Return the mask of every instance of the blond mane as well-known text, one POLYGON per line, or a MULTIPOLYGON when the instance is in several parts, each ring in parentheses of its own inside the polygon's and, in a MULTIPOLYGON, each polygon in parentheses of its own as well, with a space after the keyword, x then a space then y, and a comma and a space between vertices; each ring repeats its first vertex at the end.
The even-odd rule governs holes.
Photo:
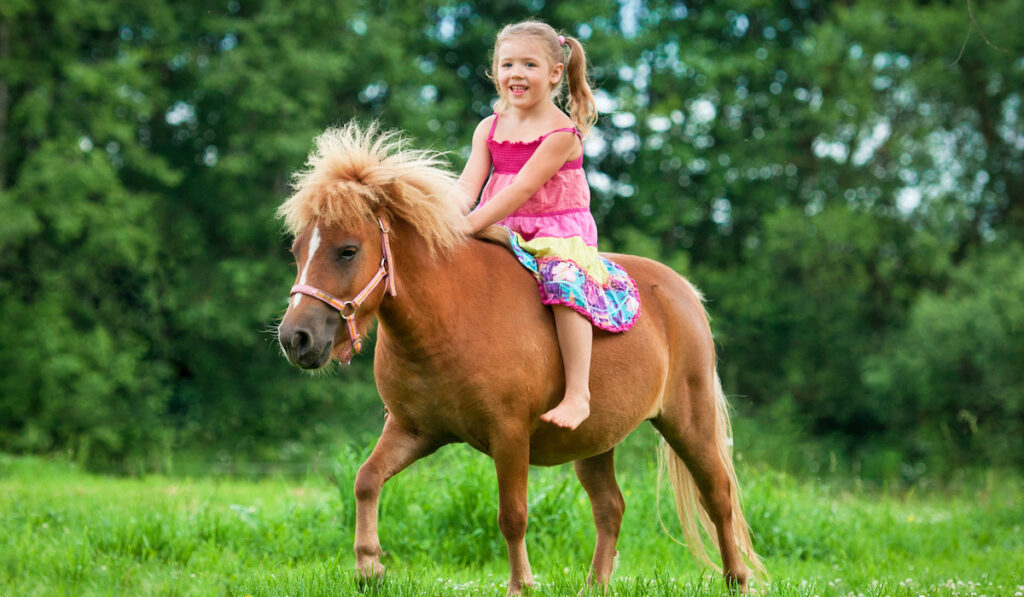
POLYGON ((432 252, 449 250, 464 237, 453 227, 460 215, 457 205, 445 198, 455 179, 441 153, 406 148, 407 140, 399 131, 382 131, 376 122, 363 128, 353 120, 342 127, 328 129, 318 136, 304 168, 293 174, 293 194, 278 208, 277 213, 292 236, 300 234, 315 218, 329 226, 371 220, 379 214, 391 220, 400 219, 414 227, 428 243, 432 252))

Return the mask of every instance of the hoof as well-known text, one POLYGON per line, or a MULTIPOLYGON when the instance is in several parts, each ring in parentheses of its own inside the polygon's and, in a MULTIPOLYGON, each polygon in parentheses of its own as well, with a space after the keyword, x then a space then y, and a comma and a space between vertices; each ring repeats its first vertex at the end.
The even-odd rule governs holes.
POLYGON ((598 583, 591 582, 588 578, 586 586, 578 591, 577 597, 586 597, 600 595, 607 595, 611 593, 610 582, 598 583))
POLYGON ((506 596, 511 597, 516 596, 529 595, 533 593, 534 585, 533 580, 528 581, 514 587, 510 582, 506 596))
POLYGON ((377 587, 383 582, 385 571, 385 567, 378 562, 372 562, 362 566, 356 566, 356 582, 360 590, 364 591, 371 588, 377 587))
POLYGON ((746 595, 748 594, 748 574, 744 572, 743 574, 734 574, 730 573, 725 575, 725 579, 727 587, 730 592, 735 594, 746 595))

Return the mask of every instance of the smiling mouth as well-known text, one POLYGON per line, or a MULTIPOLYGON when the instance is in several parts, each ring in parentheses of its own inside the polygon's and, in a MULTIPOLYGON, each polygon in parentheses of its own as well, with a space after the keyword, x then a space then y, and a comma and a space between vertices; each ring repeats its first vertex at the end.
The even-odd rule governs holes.
POLYGON ((523 85, 510 85, 509 88, 510 92, 514 94, 518 94, 525 93, 528 88, 523 85))

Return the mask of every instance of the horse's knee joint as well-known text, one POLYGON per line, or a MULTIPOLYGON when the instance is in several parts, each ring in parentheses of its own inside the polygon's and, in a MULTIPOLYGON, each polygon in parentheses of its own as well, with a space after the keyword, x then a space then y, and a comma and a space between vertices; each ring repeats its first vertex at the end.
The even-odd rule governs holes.
POLYGON ((525 509, 506 509, 499 509, 498 520, 498 526, 504 537, 508 540, 516 540, 524 538, 527 525, 527 513, 525 509))
POLYGON ((626 507, 624 498, 619 492, 615 497, 613 501, 613 511, 620 521, 624 515, 626 507))
POLYGON ((371 467, 363 465, 357 473, 354 485, 354 491, 357 501, 362 501, 375 499, 379 494, 382 483, 379 473, 371 467))

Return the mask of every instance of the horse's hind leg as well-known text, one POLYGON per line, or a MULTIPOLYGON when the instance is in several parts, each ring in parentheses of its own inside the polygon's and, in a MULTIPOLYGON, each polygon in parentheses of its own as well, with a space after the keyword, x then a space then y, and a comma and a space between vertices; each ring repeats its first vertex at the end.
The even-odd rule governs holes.
POLYGON ((574 462, 575 471, 590 500, 597 536, 591 570, 587 578, 588 585, 607 585, 612 574, 617 541, 625 506, 623 498, 615 477, 613 450, 587 459, 574 462))
MULTIPOLYGON (((652 422, 691 474, 700 494, 700 501, 714 526, 723 564, 723 573, 728 584, 745 591, 750 571, 740 553, 733 525, 735 520, 744 525, 742 513, 733 511, 734 491, 729 471, 722 459, 720 443, 726 441, 723 430, 716 426, 717 407, 713 381, 709 381, 705 388, 703 384, 691 384, 683 389, 677 399, 667 403, 662 413, 652 422)), ((703 545, 690 545, 691 550, 698 558, 703 552, 703 545)), ((681 517, 688 514, 680 512, 681 517)))
POLYGON ((385 569, 380 563, 381 550, 377 528, 378 516, 378 499, 383 484, 414 461, 434 451, 439 446, 408 433, 388 417, 378 442, 370 456, 360 468, 356 476, 354 487, 356 502, 356 521, 354 549, 356 556, 356 570, 364 580, 383 575, 385 569))
POLYGON ((510 573, 508 588, 508 595, 520 595, 525 588, 532 587, 534 583, 528 559, 525 540, 528 514, 527 491, 529 468, 529 435, 525 428, 520 430, 512 428, 497 437, 492 438, 490 454, 494 462, 497 476, 499 496, 498 525, 507 545, 510 573))

